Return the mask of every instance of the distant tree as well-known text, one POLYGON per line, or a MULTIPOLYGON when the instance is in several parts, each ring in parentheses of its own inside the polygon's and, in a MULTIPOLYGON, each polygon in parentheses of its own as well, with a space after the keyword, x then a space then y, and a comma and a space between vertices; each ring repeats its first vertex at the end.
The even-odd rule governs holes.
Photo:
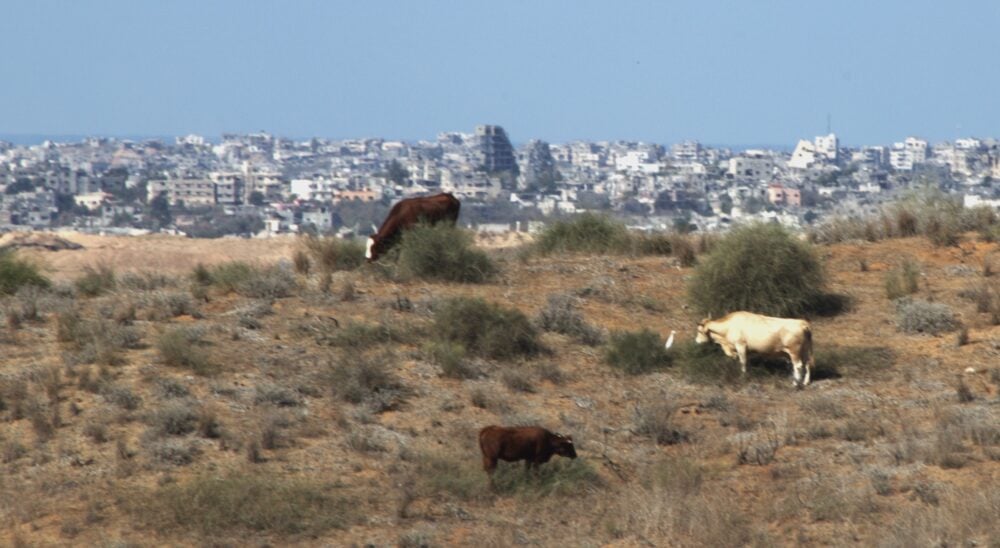
POLYGON ((720 203, 720 211, 724 214, 728 215, 732 213, 733 202, 732 198, 727 194, 722 194, 719 199, 720 203))
POLYGON ((745 213, 754 214, 758 213, 764 208, 765 204, 764 200, 755 196, 751 196, 743 201, 743 208, 745 213))
POLYGON ((7 186, 5 190, 5 194, 15 194, 23 192, 30 192, 35 190, 35 186, 30 179, 22 178, 18 178, 14 183, 7 186))
POLYGON ((409 179, 410 175, 409 171, 397 160, 393 159, 390 163, 387 170, 387 176, 389 180, 396 184, 402 185, 409 179))
POLYGON ((160 192, 150 203, 150 217, 156 222, 158 226, 167 226, 173 221, 168 199, 165 192, 160 192))
POLYGON ((689 212, 685 212, 673 219, 673 231, 683 234, 692 233, 697 227, 691 223, 691 216, 689 212))
POLYGON ((265 197, 263 193, 259 191, 254 191, 250 194, 249 201, 250 204, 256 206, 263 206, 265 203, 265 197))

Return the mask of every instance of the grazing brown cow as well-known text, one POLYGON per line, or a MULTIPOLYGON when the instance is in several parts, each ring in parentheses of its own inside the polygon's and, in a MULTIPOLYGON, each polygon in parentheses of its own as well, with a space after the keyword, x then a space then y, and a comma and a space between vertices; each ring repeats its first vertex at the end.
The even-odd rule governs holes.
POLYGON ((400 201, 393 206, 380 228, 367 240, 366 259, 370 262, 375 261, 399 240, 402 230, 409 228, 421 221, 433 224, 443 221, 455 224, 460 212, 460 201, 449 193, 442 193, 433 196, 409 198, 400 201))
POLYGON ((492 483, 492 475, 496 468, 498 460, 513 462, 524 460, 526 473, 532 467, 548 462, 554 454, 573 459, 577 457, 572 437, 553 433, 543 428, 534 426, 516 427, 487 426, 479 432, 479 442, 482 453, 484 470, 489 474, 492 483))

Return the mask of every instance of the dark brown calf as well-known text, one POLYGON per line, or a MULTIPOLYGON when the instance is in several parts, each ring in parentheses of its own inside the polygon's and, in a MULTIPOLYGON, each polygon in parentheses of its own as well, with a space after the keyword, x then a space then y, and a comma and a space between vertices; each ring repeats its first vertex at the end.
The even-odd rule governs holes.
POLYGON ((482 453, 484 469, 491 477, 496 468, 498 459, 510 462, 524 460, 526 471, 535 466, 548 462, 554 454, 574 459, 576 458, 576 451, 571 437, 553 433, 541 427, 513 427, 487 426, 479 432, 479 442, 482 453))

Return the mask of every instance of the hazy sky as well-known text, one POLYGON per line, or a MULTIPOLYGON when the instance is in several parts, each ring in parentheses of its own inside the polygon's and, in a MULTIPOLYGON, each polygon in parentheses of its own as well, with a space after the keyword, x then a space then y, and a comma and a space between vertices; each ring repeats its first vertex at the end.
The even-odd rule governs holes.
POLYGON ((934 141, 966 136, 1000 136, 1000 1, 691 1, 366 1, 140 0, 104 1, 3 0, 0 11, 0 134, 181 135, 264 130, 287 137, 373 137, 432 140, 441 131, 470 131, 481 122, 504 125, 513 140, 629 139, 668 143, 690 138, 717 144, 766 144, 794 146, 796 139, 824 133, 829 113, 834 130, 847 144, 880 144, 917 134, 934 141))

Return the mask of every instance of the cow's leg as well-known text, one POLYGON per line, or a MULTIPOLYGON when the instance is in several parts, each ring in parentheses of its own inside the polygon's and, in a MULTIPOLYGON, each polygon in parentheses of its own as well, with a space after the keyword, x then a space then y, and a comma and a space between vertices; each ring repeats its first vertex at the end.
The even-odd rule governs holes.
POLYGON ((495 470, 497 466, 497 459, 488 457, 484 455, 483 459, 483 463, 484 469, 488 475, 489 484, 492 489, 495 489, 494 474, 495 470))
POLYGON ((808 351, 808 355, 805 361, 806 366, 805 369, 805 374, 803 384, 803 386, 808 385, 810 382, 811 369, 814 367, 814 357, 811 348, 808 351))
POLYGON ((736 347, 737 352, 739 361, 741 365, 741 372, 744 376, 747 371, 747 348, 745 344, 737 344, 736 347))
POLYGON ((792 358, 793 370, 793 385, 797 388, 801 388, 805 385, 802 382, 802 374, 803 364, 801 360, 797 358, 792 358))

